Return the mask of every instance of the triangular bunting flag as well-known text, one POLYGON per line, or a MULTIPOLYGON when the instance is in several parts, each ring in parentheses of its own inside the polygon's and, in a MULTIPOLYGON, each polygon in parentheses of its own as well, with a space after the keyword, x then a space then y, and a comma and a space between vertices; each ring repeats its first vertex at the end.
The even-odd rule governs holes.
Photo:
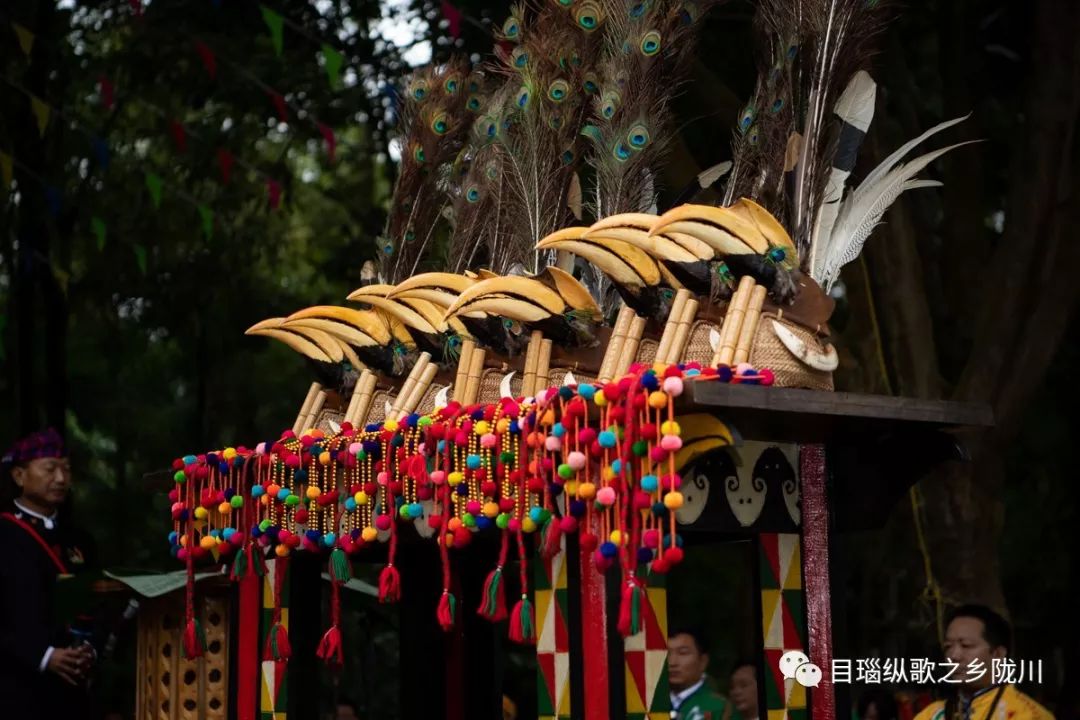
POLYGON ((336 158, 336 137, 333 129, 323 123, 319 122, 317 126, 324 139, 329 162, 334 163, 336 158))
POLYGON ((36 96, 30 94, 31 107, 36 119, 40 136, 43 136, 48 125, 51 112, 50 106, 42 100, 36 96))
POLYGON ((28 29, 17 23, 12 23, 13 29, 17 37, 21 49, 25 55, 29 57, 32 51, 35 35, 28 29))
POLYGON ((459 38, 461 34, 461 23, 463 15, 461 11, 445 0, 441 1, 441 13, 448 23, 448 33, 455 40, 459 38))
POLYGON ((96 238, 97 243, 97 247, 99 251, 103 250, 106 242, 106 225, 102 218, 94 215, 91 219, 91 229, 96 238))
POLYGON ((281 56, 283 49, 283 20, 282 16, 264 5, 260 5, 262 16, 265 23, 270 31, 273 45, 277 56, 281 56))
POLYGON ((231 172, 234 162, 234 158, 231 152, 225 148, 219 148, 217 151, 217 158, 220 172, 223 184, 228 184, 231 177, 231 172))
POLYGON ((214 217, 213 211, 208 207, 204 205, 199 205, 197 209, 201 218, 202 228, 204 236, 207 241, 211 240, 213 235, 214 217))
POLYGON ((323 43, 322 50, 324 65, 330 87, 336 90, 341 84, 341 69, 343 64, 344 56, 337 50, 328 44, 323 43))
POLYGON ((145 183, 151 197, 155 209, 159 209, 161 204, 163 184, 161 177, 154 173, 146 173, 145 179, 145 183))
POLYGON ((145 275, 147 271, 147 252, 146 248, 140 245, 135 245, 133 249, 140 272, 145 275))
POLYGON ((216 75, 216 59, 214 54, 210 47, 204 42, 200 40, 194 40, 195 48, 210 79, 215 79, 216 75))
POLYGON ((0 175, 3 181, 3 186, 2 190, 5 195, 12 185, 13 179, 13 160, 12 156, 0 151, 0 175))

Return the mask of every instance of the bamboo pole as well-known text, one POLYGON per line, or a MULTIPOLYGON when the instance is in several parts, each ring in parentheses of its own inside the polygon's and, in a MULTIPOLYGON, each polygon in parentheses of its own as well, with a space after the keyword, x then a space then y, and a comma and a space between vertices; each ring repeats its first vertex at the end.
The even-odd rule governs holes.
POLYGON ((307 418, 310 409, 317 395, 322 389, 321 385, 317 382, 312 382, 292 427, 293 434, 298 436, 306 429, 303 425, 307 418))
POLYGON ((476 344, 473 339, 469 338, 462 341, 461 351, 459 357, 457 370, 452 390, 452 399, 459 401, 463 401, 467 382, 467 376, 472 354, 476 349, 476 344))
POLYGON ((410 394, 405 400, 400 411, 400 417, 404 417, 414 412, 419 405, 424 395, 432 383, 438 370, 438 365, 433 362, 429 362, 425 367, 419 379, 414 385, 410 394))
POLYGON ((741 330, 733 358, 733 364, 737 365, 748 361, 754 341, 767 291, 766 287, 762 285, 756 285, 752 291, 746 314, 742 322, 741 330))
POLYGON ((402 404, 407 400, 412 391, 431 359, 431 354, 423 351, 420 355, 391 404, 392 417, 396 418, 401 409, 402 404))
POLYGON ((366 377, 360 391, 360 398, 357 403, 354 414, 353 426, 363 424, 370 412, 371 407, 377 382, 376 374, 372 373, 366 377))
POLYGON ((668 354, 667 363, 679 363, 686 346, 690 330, 697 312, 699 305, 699 301, 695 299, 691 299, 684 305, 682 317, 679 320, 671 347, 668 354))
POLYGON ((682 314, 684 306, 689 299, 689 291, 685 289, 681 289, 677 291, 674 299, 660 339, 655 358, 655 362, 665 362, 670 350, 671 344, 674 338, 675 327, 682 314))
POLYGON ((549 377, 550 365, 553 343, 551 339, 545 339, 541 342, 537 365, 537 377, 533 392, 533 396, 549 387, 550 383, 549 377))
POLYGON ((541 331, 532 331, 526 352, 523 371, 522 394, 525 398, 531 396, 537 380, 536 369, 541 344, 543 336, 541 331))
POLYGON ((369 370, 365 369, 358 375, 351 396, 343 417, 343 422, 351 422, 355 415, 357 404, 360 398, 361 389, 366 381, 366 377, 371 374, 369 370))
POLYGON ((465 405, 470 405, 475 403, 478 396, 481 378, 486 357, 486 350, 477 347, 472 353, 470 359, 470 363, 467 374, 464 396, 461 401, 465 405))
POLYGON ((313 429, 315 421, 322 409, 327 398, 327 392, 320 390, 310 408, 302 430, 313 429))
POLYGON ((755 281, 751 276, 743 276, 740 280, 737 288, 730 301, 721 330, 720 347, 714 355, 713 365, 731 365, 742 324, 755 281))
POLYGON ((598 382, 608 382, 614 374, 614 370, 623 348, 630 324, 636 315, 628 305, 624 305, 619 312, 607 347, 602 360, 598 375, 598 382))
POLYGON ((620 357, 617 362, 615 371, 613 375, 616 378, 621 378, 628 370, 630 365, 634 363, 647 322, 646 318, 635 315, 631 323, 620 357))

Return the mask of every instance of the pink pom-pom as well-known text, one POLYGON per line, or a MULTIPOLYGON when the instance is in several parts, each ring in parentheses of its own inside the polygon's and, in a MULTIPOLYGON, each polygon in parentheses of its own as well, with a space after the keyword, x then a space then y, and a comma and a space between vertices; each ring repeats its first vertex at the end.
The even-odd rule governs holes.
POLYGON ((660 480, 660 484, 662 488, 677 490, 681 487, 681 477, 677 473, 672 475, 665 475, 660 480))
POLYGON ((496 447, 498 443, 498 439, 496 435, 492 433, 484 433, 479 440, 482 447, 488 449, 496 447))
POLYGON ((678 397, 683 393, 684 387, 683 380, 679 377, 673 377, 666 377, 662 386, 665 393, 673 397, 678 397))
POLYGON ((278 530, 278 538, 279 542, 283 543, 287 543, 293 535, 291 532, 285 529, 278 530))
POLYGON ((348 450, 349 454, 353 455, 357 455, 362 449, 362 444, 358 442, 354 442, 349 445, 348 450))
POLYGON ((508 521, 508 530, 512 532, 516 532, 520 531, 521 527, 521 522, 517 518, 513 518, 508 521))
POLYGON ((642 542, 645 547, 652 549, 659 547, 659 534, 657 530, 653 529, 649 529, 644 532, 642 536, 642 542))
POLYGON ((186 548, 179 548, 177 555, 178 560, 182 561, 186 561, 188 556, 188 552, 186 548))
POLYGON ((574 533, 578 528, 578 521, 575 517, 567 515, 560 519, 560 524, 561 528, 564 533, 574 533))
POLYGON ((230 536, 229 541, 233 546, 238 547, 242 546, 244 544, 246 535, 242 532, 235 532, 230 536))
POLYGON ((446 473, 441 470, 436 470, 431 472, 429 477, 432 482, 437 485, 443 485, 446 481, 446 473))
POLYGON ((475 500, 467 502, 466 511, 471 514, 475 516, 481 514, 482 506, 480 502, 475 500))
POLYGON ((605 506, 609 506, 613 505, 616 499, 616 493, 614 488, 610 487, 603 487, 598 490, 596 494, 597 502, 605 506))
POLYGON ((650 449, 650 457, 653 462, 663 462, 667 457, 667 451, 663 447, 655 446, 650 449))
POLYGON ((664 435, 661 440, 661 448, 666 451, 670 452, 674 452, 678 450, 682 447, 682 442, 681 437, 674 435, 664 435))
POLYGON ((770 386, 774 384, 775 380, 775 376, 773 372, 767 368, 759 371, 761 385, 770 386))
POLYGON ((574 451, 569 454, 567 458, 567 463, 573 470, 578 471, 582 470, 586 464, 586 456, 581 451, 574 451))
POLYGON ((266 454, 266 442, 261 442, 257 444, 255 450, 255 454, 260 456, 266 454))
POLYGON ((560 438, 550 435, 545 440, 545 447, 548 452, 557 452, 561 450, 562 444, 560 438))
POLYGON ((391 520, 389 515, 380 515, 375 518, 375 526, 378 530, 382 531, 386 531, 390 529, 391 525, 391 520))
POLYGON ((377 481, 379 485, 386 486, 389 481, 389 475, 386 471, 382 471, 377 474, 377 481))
POLYGON ((595 429, 588 427, 583 427, 578 431, 577 438, 579 444, 589 446, 597 439, 597 433, 595 429))

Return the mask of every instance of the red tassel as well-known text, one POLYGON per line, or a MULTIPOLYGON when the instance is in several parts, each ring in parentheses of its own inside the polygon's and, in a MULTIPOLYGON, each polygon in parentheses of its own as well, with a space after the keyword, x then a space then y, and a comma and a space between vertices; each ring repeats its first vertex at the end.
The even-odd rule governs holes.
POLYGON ((561 543, 563 532, 561 524, 557 518, 553 516, 548 520, 544 535, 544 544, 541 555, 544 559, 550 559, 556 556, 561 550, 561 543))
POLYGON ((532 605, 527 596, 523 594, 511 613, 511 618, 509 632, 510 639, 515 642, 523 644, 535 644, 536 636, 532 605))
POLYGON ((441 627, 445 632, 454 629, 455 619, 456 600, 451 592, 444 590, 438 606, 437 617, 441 627))
POLYGON ((335 667, 341 667, 343 664, 343 651, 341 633, 338 625, 334 625, 329 628, 320 641, 317 650, 317 656, 325 662, 328 666, 335 667))
POLYGON ((383 603, 391 603, 400 601, 400 573, 392 564, 386 566, 381 572, 379 580, 379 600, 383 603))
POLYGON ((624 585, 621 596, 620 609, 617 625, 618 632, 624 637, 630 637, 639 633, 642 627, 643 605, 648 600, 641 583, 632 575, 624 585))
POLYGON ((263 660, 286 661, 291 657, 291 646, 287 629, 279 622, 272 626, 266 640, 263 653, 263 660))
POLYGON ((505 595, 501 587, 502 569, 500 565, 488 575, 483 588, 482 603, 478 611, 479 615, 493 622, 498 622, 507 618, 505 595))
POLYGON ((197 620, 191 619, 186 622, 182 640, 185 660, 203 656, 205 652, 205 640, 197 620))

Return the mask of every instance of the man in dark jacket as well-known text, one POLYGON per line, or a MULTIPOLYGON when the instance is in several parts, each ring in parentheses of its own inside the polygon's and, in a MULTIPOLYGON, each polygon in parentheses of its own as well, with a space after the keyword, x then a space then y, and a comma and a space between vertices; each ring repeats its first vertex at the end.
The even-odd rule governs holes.
POLYGON ((86 717, 87 711, 86 682, 96 657, 91 647, 73 635, 53 611, 59 595, 65 592, 64 583, 87 566, 85 545, 61 512, 71 487, 70 468, 61 437, 51 429, 19 440, 0 462, 0 483, 9 501, 0 508, 0 546, 4 555, 0 565, 0 697, 5 717, 33 720, 86 717))

